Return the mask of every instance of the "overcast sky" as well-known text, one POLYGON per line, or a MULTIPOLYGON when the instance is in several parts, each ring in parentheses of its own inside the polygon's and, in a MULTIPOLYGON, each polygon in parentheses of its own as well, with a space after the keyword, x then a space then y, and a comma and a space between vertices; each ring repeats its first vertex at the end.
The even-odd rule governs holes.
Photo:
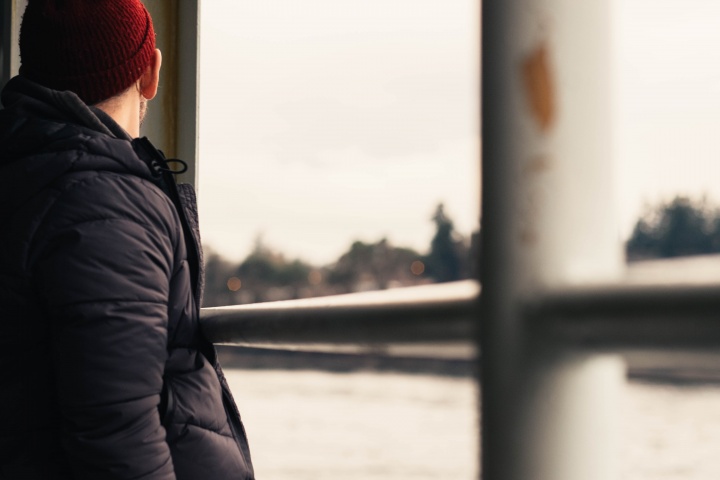
POLYGON ((645 202, 654 202, 680 194, 698 197, 704 194, 720 204, 720 2, 713 0, 617 0, 616 5, 617 114, 616 123, 618 137, 616 163, 618 195, 621 207, 620 218, 626 228, 645 202))
MULTIPOLYGON (((215 0, 202 3, 200 202, 202 227, 206 245, 237 261, 245 257, 259 234, 267 244, 291 256, 322 264, 334 260, 356 239, 375 242, 386 235, 393 244, 426 249, 434 230, 430 220, 437 202, 444 202, 459 231, 467 235, 477 227, 479 214, 478 117, 478 12, 475 0, 215 0)), ((616 0, 615 9, 616 172, 619 228, 626 234, 645 203, 682 194, 699 196, 705 193, 720 202, 720 27, 720 3, 715 0, 616 0)))

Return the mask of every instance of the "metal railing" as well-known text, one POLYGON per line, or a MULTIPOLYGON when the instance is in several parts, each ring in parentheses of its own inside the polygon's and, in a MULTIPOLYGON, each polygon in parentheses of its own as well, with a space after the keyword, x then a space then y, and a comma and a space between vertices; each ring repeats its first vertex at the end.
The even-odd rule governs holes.
POLYGON ((215 343, 232 345, 341 352, 374 353, 380 351, 395 353, 412 351, 427 356, 466 358, 474 354, 476 339, 479 286, 475 280, 451 283, 314 298, 225 307, 202 308, 202 327, 206 336, 215 343))
MULTIPOLYGON (((477 324, 480 313, 480 286, 475 280, 333 296, 202 309, 201 316, 203 332, 213 343, 242 346, 331 351, 377 351, 378 347, 406 345, 434 345, 456 350, 461 357, 478 341, 477 324)), ((532 335, 548 342, 585 350, 620 352, 633 358, 640 352, 674 350, 707 358, 707 352, 720 351, 720 256, 706 256, 631 264, 620 282, 572 287, 529 297, 523 307, 532 335)), ((440 350, 429 348, 423 354, 433 357, 440 350)))

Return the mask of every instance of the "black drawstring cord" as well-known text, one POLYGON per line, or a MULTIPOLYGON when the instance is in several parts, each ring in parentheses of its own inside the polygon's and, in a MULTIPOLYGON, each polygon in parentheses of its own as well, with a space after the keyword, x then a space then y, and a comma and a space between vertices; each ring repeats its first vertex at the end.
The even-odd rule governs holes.
POLYGON ((188 164, 182 160, 174 158, 166 159, 162 151, 155 148, 146 137, 142 137, 133 140, 133 144, 137 145, 142 148, 147 155, 140 155, 144 160, 147 156, 152 157, 146 161, 154 177, 161 177, 165 173, 169 173, 175 175, 184 173, 188 171, 188 164), (180 164, 181 168, 177 170, 170 168, 170 164, 174 163, 180 164))
POLYGON ((170 158, 172 159, 166 159, 162 162, 157 159, 153 159, 151 162, 151 167, 154 172, 159 175, 164 172, 175 174, 180 174, 185 173, 188 169, 188 165, 184 160, 178 159, 170 158), (169 167, 170 163, 178 163, 181 165, 181 169, 176 170, 169 167), (163 162, 166 165, 162 165, 163 162))
POLYGON ((184 161, 180 159, 173 158, 171 159, 167 159, 166 162, 168 164, 175 163, 179 163, 181 166, 181 168, 177 170, 171 169, 172 168, 167 168, 166 172, 167 171, 172 174, 180 174, 184 173, 188 171, 188 164, 184 161))

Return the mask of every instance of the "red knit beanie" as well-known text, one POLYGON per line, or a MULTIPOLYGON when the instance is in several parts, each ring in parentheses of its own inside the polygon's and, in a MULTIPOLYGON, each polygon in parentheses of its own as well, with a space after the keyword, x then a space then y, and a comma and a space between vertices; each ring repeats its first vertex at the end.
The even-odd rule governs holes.
POLYGON ((21 25, 20 35, 21 75, 54 90, 69 90, 75 93, 88 105, 98 103, 124 91, 139 79, 150 63, 155 47, 155 36, 151 17, 140 0, 29 0, 21 25))

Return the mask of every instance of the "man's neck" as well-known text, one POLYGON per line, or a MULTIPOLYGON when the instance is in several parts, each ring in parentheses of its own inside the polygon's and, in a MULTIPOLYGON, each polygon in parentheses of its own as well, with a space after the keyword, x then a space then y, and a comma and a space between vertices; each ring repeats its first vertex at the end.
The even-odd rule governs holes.
POLYGON ((133 138, 139 137, 140 132, 140 103, 139 94, 134 87, 119 95, 95 106, 107 114, 133 138))

